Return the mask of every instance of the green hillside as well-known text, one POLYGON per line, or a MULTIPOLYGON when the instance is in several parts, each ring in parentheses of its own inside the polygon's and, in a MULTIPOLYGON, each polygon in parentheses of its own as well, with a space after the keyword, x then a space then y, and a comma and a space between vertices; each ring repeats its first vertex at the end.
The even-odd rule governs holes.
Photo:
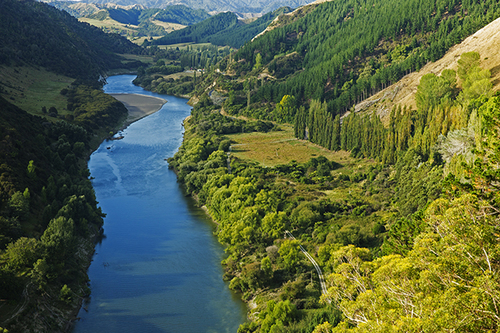
POLYGON ((228 12, 226 13, 222 13, 211 17, 199 23, 171 33, 161 38, 151 41, 146 41, 143 46, 154 45, 167 45, 183 43, 200 43, 209 42, 212 36, 225 30, 235 28, 240 24, 235 13, 228 12))
POLYGON ((153 41, 147 41, 143 46, 154 45, 169 45, 183 43, 210 43, 221 46, 230 46, 234 48, 239 48, 244 44, 266 29, 273 20, 280 15, 291 12, 290 7, 284 7, 259 17, 250 23, 246 24, 238 20, 237 16, 232 13, 223 13, 209 18, 204 21, 174 32, 153 41))
POLYGON ((206 40, 215 45, 224 46, 230 46, 234 48, 239 48, 266 29, 273 20, 280 15, 291 12, 291 7, 283 7, 271 12, 270 12, 262 16, 250 23, 229 28, 219 32, 210 37, 210 38, 206 40))
POLYGON ((448 67, 423 75, 416 93, 416 110, 401 104, 386 112, 385 123, 369 105, 362 114, 353 112, 353 105, 444 55, 448 49, 500 16, 496 2, 442 1, 343 1, 318 4, 282 18, 273 28, 219 63, 195 88, 193 101, 198 102, 186 124, 185 141, 177 154, 169 161, 190 194, 194 195, 218 223, 218 240, 226 245, 225 276, 233 290, 238 291, 249 304, 251 321, 240 326, 239 332, 428 332, 444 331, 473 332, 498 330, 500 286, 497 276, 499 208, 497 150, 500 109, 491 76, 499 64, 490 64, 492 72, 481 66, 491 55, 465 51, 453 60, 453 70, 448 67), (323 293, 313 265, 300 252, 299 244, 315 258, 325 274, 327 292, 323 293), (284 239, 285 230, 291 231, 297 239, 284 239), (232 164, 227 167, 228 153, 232 164))
POLYGON ((320 5, 307 15, 261 36, 236 54, 234 59, 239 64, 232 67, 238 74, 251 71, 255 67, 257 53, 261 55, 262 70, 266 68, 275 80, 258 88, 255 94, 255 101, 271 101, 277 104, 285 94, 294 95, 300 102, 309 99, 327 100, 330 113, 342 114, 356 102, 395 82, 407 73, 419 69, 426 63, 440 58, 448 48, 497 17, 500 13, 496 1, 482 3, 455 1, 411 1, 397 2, 374 0, 360 6, 356 1, 327 2, 320 5))
POLYGON ((137 47, 119 36, 104 34, 97 28, 81 24, 75 18, 48 5, 33 1, 27 1, 23 2, 7 0, 0 3, 0 33, 2 37, 2 42, 0 48, 0 65, 21 65, 25 63, 44 67, 53 72, 74 77, 91 77, 96 78, 107 70, 122 67, 121 60, 114 52, 125 53, 136 52, 137 47))

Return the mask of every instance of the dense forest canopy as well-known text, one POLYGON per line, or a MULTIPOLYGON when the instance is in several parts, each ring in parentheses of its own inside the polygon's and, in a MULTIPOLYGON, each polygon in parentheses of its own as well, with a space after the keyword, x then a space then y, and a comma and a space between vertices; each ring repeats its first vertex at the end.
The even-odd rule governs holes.
POLYGON ((5 0, 0 3, 0 33, 1 37, 0 56, 0 64, 9 66, 27 64, 45 67, 49 70, 72 77, 98 77, 110 69, 122 66, 120 59, 115 53, 130 53, 137 52, 138 46, 117 35, 106 34, 96 27, 80 23, 77 19, 46 4, 34 1, 25 1, 5 0))
POLYGON ((150 45, 166 45, 184 43, 197 43, 210 42, 211 36, 225 30, 233 28, 240 24, 237 15, 228 11, 227 13, 222 13, 209 18, 199 23, 171 33, 161 38, 154 40, 145 43, 145 46, 150 45))
POLYGON ((344 113, 354 104, 396 81, 409 72, 417 70, 428 62, 437 60, 453 45, 499 16, 500 12, 496 1, 402 1, 385 1, 380 0, 366 1, 349 0, 327 2, 319 5, 306 15, 266 33, 239 51, 234 58, 237 63, 231 67, 238 74, 247 74, 254 70, 258 54, 261 58, 261 72, 267 70, 271 77, 261 81, 261 86, 255 88, 251 101, 277 103, 286 95, 293 95, 301 103, 313 99, 327 102, 329 112, 334 115, 344 113))

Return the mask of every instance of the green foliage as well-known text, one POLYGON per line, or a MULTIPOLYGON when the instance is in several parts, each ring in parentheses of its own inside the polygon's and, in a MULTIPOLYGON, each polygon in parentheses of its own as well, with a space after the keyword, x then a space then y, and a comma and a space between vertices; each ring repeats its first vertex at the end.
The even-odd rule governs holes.
POLYGON ((227 29, 237 26, 238 22, 236 14, 229 12, 225 13, 221 13, 211 17, 201 22, 173 32, 163 37, 153 41, 145 41, 145 45, 167 45, 183 43, 202 43, 209 42, 212 35, 227 29))
POLYGON ((279 246, 279 254, 284 266, 284 268, 289 270, 294 271, 301 258, 300 257, 299 241, 295 240, 286 240, 279 246))
MULTIPOLYGON (((270 12, 247 24, 243 24, 239 22, 236 15, 230 12, 219 14, 205 19, 181 30, 175 31, 155 41, 147 41, 144 45, 167 45, 192 42, 197 43, 204 43, 209 42, 215 45, 226 46, 230 46, 234 48, 239 48, 263 31, 279 14, 287 13, 292 10, 288 7, 282 7, 280 9, 270 12)), ((155 16, 156 19, 162 20, 161 16, 155 16)))
POLYGON ((432 73, 427 74, 422 77, 415 96, 417 104, 418 110, 427 110, 441 104, 450 103, 456 92, 456 75, 454 71, 450 70, 445 70, 439 77, 432 73))
POLYGON ((285 329, 285 325, 286 326, 291 323, 294 319, 296 315, 296 311, 295 307, 289 300, 281 301, 277 303, 271 300, 267 302, 266 309, 259 314, 259 316, 261 319, 261 327, 260 332, 266 333, 270 333, 279 332, 285 329))
POLYGON ((383 332, 389 327, 411 327, 417 331, 429 327, 440 330, 453 328, 458 331, 496 330, 499 322, 494 319, 497 312, 494 305, 499 297, 497 282, 492 275, 497 268, 493 257, 499 244, 491 238, 497 227, 496 218, 478 212, 487 208, 473 196, 465 195, 454 200, 440 199, 435 201, 426 212, 424 219, 428 226, 428 231, 420 236, 415 242, 413 250, 405 258, 395 255, 383 257, 371 263, 354 252, 352 256, 344 257, 346 261, 328 278, 333 286, 328 292, 334 297, 336 304, 354 326, 352 331, 361 332, 383 332), (377 303, 376 308, 371 308, 365 305, 377 303))
POLYGON ((33 160, 30 160, 27 167, 27 171, 28 177, 32 179, 32 180, 36 180, 36 167, 33 160))
MULTIPOLYGON (((88 264, 86 256, 77 256, 77 244, 83 248, 91 248, 91 236, 96 235, 101 227, 103 214, 96 206, 95 196, 85 168, 85 160, 90 138, 87 131, 79 126, 65 122, 47 123, 41 118, 31 116, 0 97, 0 132, 2 136, 0 143, 1 158, 0 199, 3 207, 0 213, 0 298, 10 301, 20 301, 35 309, 41 305, 37 302, 38 292, 44 293, 49 299, 58 300, 60 286, 66 284, 72 288, 86 279, 84 267, 88 264), (78 151, 78 158, 72 151, 78 151)), ((22 331, 23 313, 7 327, 13 331, 22 331)), ((47 306, 58 306, 46 301, 47 306)))
POLYGON ((293 119, 295 119, 296 109, 296 102, 295 97, 289 95, 285 95, 280 102, 276 106, 275 113, 275 117, 278 122, 292 122, 293 119))
POLYGON ((64 284, 60 291, 59 295, 59 299, 67 304, 71 304, 72 298, 72 293, 73 293, 69 287, 65 284, 64 284))
POLYGON ((310 12, 268 32, 241 48, 233 58, 236 62, 233 66, 237 73, 243 75, 255 66, 254 54, 261 53, 263 66, 268 68, 271 74, 278 78, 290 75, 286 80, 270 81, 259 88, 254 100, 279 102, 284 95, 294 95, 301 104, 311 99, 328 102, 328 110, 334 116, 345 112, 354 104, 393 83, 409 72, 419 69, 429 61, 435 61, 445 53, 449 48, 494 19, 500 14, 494 0, 483 3, 444 0, 420 2, 415 0, 402 2, 384 1, 371 1, 361 4, 354 1, 326 2, 312 7, 310 12))
POLYGON ((0 55, 0 64, 7 65, 18 65, 26 63, 36 66, 43 66, 53 72, 73 77, 89 78, 96 80, 107 70, 121 67, 121 60, 114 52, 126 53, 138 51, 138 47, 120 36, 106 34, 97 28, 80 22, 70 15, 42 2, 5 0, 0 3, 0 33, 3 37, 0 55))
POLYGON ((171 5, 173 6, 168 6, 160 10, 158 9, 145 9, 141 15, 140 19, 145 19, 154 16, 155 19, 164 22, 175 23, 185 25, 190 25, 198 23, 210 17, 210 15, 205 11, 201 9, 195 9, 187 7, 183 5, 171 5))
MULTIPOLYGON (((127 110, 123 104, 115 99, 111 96, 100 91, 87 86, 79 85, 67 92, 68 100, 68 110, 73 111, 74 118, 73 122, 89 131, 94 131, 101 128, 112 127, 127 115, 127 110)), ((68 147, 68 151, 66 151, 61 155, 66 155, 72 147, 68 147)))
POLYGON ((229 28, 219 32, 210 37, 210 42, 213 44, 223 46, 230 46, 233 48, 239 48, 265 30, 271 23, 275 19, 280 15, 288 13, 293 10, 289 7, 282 7, 276 10, 271 11, 261 16, 251 23, 245 24, 240 24, 229 28))
POLYGON ((32 269, 33 265, 38 259, 40 255, 40 244, 37 240, 33 238, 21 237, 14 242, 9 244, 6 249, 2 255, 2 259, 6 262, 5 268, 10 271, 14 272, 17 274, 22 274, 32 269))
POLYGON ((29 214, 29 197, 28 199, 19 191, 14 193, 10 199, 9 204, 10 208, 12 211, 12 215, 24 221, 26 220, 29 214))

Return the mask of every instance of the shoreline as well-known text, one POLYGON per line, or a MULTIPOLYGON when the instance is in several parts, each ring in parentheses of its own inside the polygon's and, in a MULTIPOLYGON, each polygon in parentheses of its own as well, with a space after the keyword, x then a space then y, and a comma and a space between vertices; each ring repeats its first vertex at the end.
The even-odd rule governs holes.
POLYGON ((114 93, 109 95, 113 97, 119 101, 124 104, 128 111, 128 116, 123 124, 122 129, 127 127, 134 122, 139 120, 160 110, 168 101, 162 98, 146 95, 130 93, 114 93))

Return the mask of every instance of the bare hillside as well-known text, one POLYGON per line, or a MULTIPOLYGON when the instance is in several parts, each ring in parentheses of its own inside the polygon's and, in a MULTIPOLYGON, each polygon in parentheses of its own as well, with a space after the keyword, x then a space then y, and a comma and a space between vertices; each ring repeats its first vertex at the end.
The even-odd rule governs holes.
POLYGON ((367 110, 371 111, 376 110, 378 115, 385 121, 394 105, 406 105, 415 108, 415 94, 421 77, 428 73, 434 73, 438 75, 445 69, 457 69, 457 61, 460 57, 462 53, 474 51, 481 55, 481 67, 490 70, 492 74, 493 88, 495 91, 500 89, 500 18, 499 18, 467 38, 460 44, 455 46, 448 51, 444 57, 437 61, 426 65, 419 72, 415 72, 408 75, 395 84, 383 90, 355 106, 355 112, 367 110))

